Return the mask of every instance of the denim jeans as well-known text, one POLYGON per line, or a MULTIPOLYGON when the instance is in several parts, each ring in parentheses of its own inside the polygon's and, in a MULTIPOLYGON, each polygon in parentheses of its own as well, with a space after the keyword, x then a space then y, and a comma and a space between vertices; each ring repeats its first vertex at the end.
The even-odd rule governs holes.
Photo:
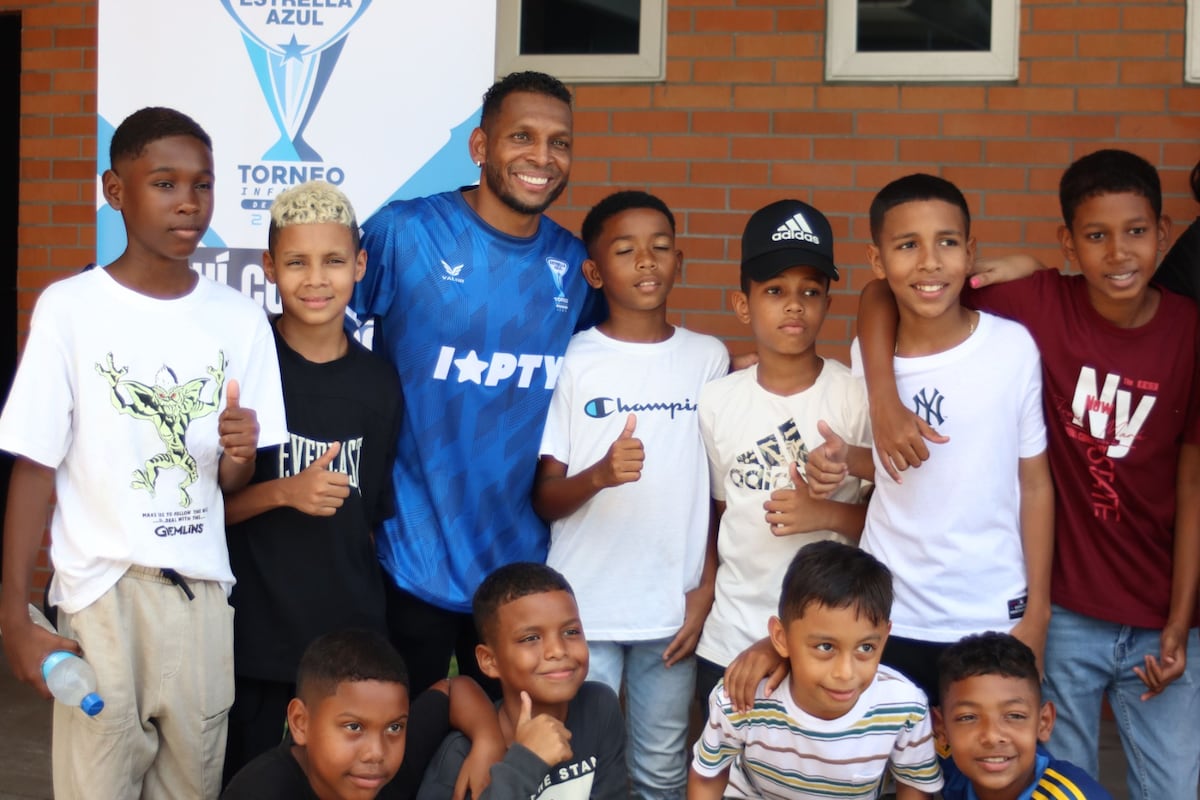
POLYGON ((1139 700, 1146 687, 1133 671, 1133 666, 1144 666, 1144 655, 1160 653, 1160 631, 1105 622, 1054 605, 1047 638, 1045 672, 1046 699, 1055 701, 1058 717, 1048 746, 1054 757, 1073 763, 1095 777, 1098 773, 1098 731, 1102 696, 1106 694, 1115 717, 1126 758, 1129 796, 1135 800, 1164 800, 1168 798, 1195 798, 1200 777, 1200 655, 1200 638, 1195 627, 1188 632, 1186 671, 1158 695, 1146 701, 1139 700))
POLYGON ((690 657, 667 668, 661 656, 671 639, 631 642, 589 641, 590 657, 589 680, 602 681, 619 693, 624 679, 627 732, 627 761, 633 789, 632 797, 638 800, 683 800, 686 792, 688 759, 686 748, 689 715, 696 678, 696 657, 690 657))

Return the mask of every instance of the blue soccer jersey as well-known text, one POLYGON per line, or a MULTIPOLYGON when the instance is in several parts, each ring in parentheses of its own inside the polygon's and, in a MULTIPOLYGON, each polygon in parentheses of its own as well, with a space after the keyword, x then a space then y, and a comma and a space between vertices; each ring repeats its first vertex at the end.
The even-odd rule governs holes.
POLYGON ((477 584, 494 568, 516 561, 545 561, 548 529, 532 510, 530 496, 543 424, 565 349, 580 320, 593 316, 596 301, 580 270, 586 249, 577 238, 545 216, 533 238, 514 237, 493 229, 468 206, 460 190, 413 200, 392 202, 365 223, 363 245, 369 255, 366 275, 351 301, 356 314, 377 318, 374 348, 392 361, 400 374, 406 402, 393 474, 398 516, 388 520, 376 542, 381 562, 399 588, 439 607, 466 612, 477 584))

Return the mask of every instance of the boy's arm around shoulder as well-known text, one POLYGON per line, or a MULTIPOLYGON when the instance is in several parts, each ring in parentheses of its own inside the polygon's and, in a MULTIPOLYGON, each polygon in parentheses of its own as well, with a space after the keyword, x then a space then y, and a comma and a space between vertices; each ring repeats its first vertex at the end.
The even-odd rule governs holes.
POLYGON ((875 279, 865 286, 861 295, 858 316, 858 335, 863 371, 867 386, 874 447, 886 472, 894 481, 901 482, 900 472, 918 466, 930 457, 926 441, 941 443, 949 441, 925 421, 905 407, 900 401, 895 378, 893 359, 896 347, 896 332, 899 316, 894 297, 886 281, 875 279))
POLYGON ((20 680, 31 685, 46 699, 52 697, 41 674, 41 664, 49 653, 58 650, 80 653, 80 647, 75 641, 52 634, 33 624, 27 610, 32 575, 43 538, 54 488, 55 470, 20 456, 13 465, 4 524, 3 580, 0 586, 0 629, 6 658, 15 676, 20 680))

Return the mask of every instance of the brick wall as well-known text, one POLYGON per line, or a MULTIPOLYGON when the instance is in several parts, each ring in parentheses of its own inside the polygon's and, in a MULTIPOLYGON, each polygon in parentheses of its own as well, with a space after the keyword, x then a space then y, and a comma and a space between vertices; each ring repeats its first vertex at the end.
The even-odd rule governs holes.
MULTIPOLYGON (((721 336, 736 350, 748 349, 747 332, 729 313, 728 295, 735 283, 741 226, 750 212, 771 200, 790 195, 811 202, 829 215, 839 238, 836 254, 845 268, 823 335, 825 352, 844 359, 853 329, 854 292, 865 282, 866 209, 873 192, 891 178, 916 170, 937 172, 961 184, 976 216, 975 232, 986 252, 1029 248, 1056 263, 1056 181, 1067 162, 1097 147, 1118 144, 1139 152, 1162 169, 1168 213, 1184 224, 1196 214, 1186 178, 1200 151, 1200 91, 1182 84, 1185 0, 1021 0, 1020 78, 1015 84, 824 85, 824 3, 814 0, 669 0, 667 82, 654 85, 586 85, 577 87, 576 156, 571 187, 553 216, 576 228, 588 206, 616 187, 643 187, 662 195, 677 213, 686 260, 683 280, 671 298, 677 317, 691 327, 721 336)), ((21 12, 23 19, 19 288, 22 332, 39 289, 93 259, 96 0, 0 0, 0 12, 21 12)))

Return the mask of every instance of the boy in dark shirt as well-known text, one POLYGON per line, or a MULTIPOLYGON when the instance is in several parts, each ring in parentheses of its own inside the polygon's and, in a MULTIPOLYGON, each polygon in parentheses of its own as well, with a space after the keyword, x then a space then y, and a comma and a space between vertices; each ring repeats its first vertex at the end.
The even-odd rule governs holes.
POLYGON ((251 484, 225 499, 230 559, 237 583, 233 590, 235 695, 224 769, 226 781, 251 759, 280 743, 287 705, 295 693, 294 678, 303 649, 319 635, 352 627, 386 633, 382 576, 371 537, 373 527, 392 513, 389 473, 402 399, 396 374, 388 364, 346 336, 343 311, 367 265, 353 210, 342 191, 316 180, 284 191, 273 202, 263 269, 278 288, 284 311, 273 323, 290 438, 284 445, 259 453, 251 484))

